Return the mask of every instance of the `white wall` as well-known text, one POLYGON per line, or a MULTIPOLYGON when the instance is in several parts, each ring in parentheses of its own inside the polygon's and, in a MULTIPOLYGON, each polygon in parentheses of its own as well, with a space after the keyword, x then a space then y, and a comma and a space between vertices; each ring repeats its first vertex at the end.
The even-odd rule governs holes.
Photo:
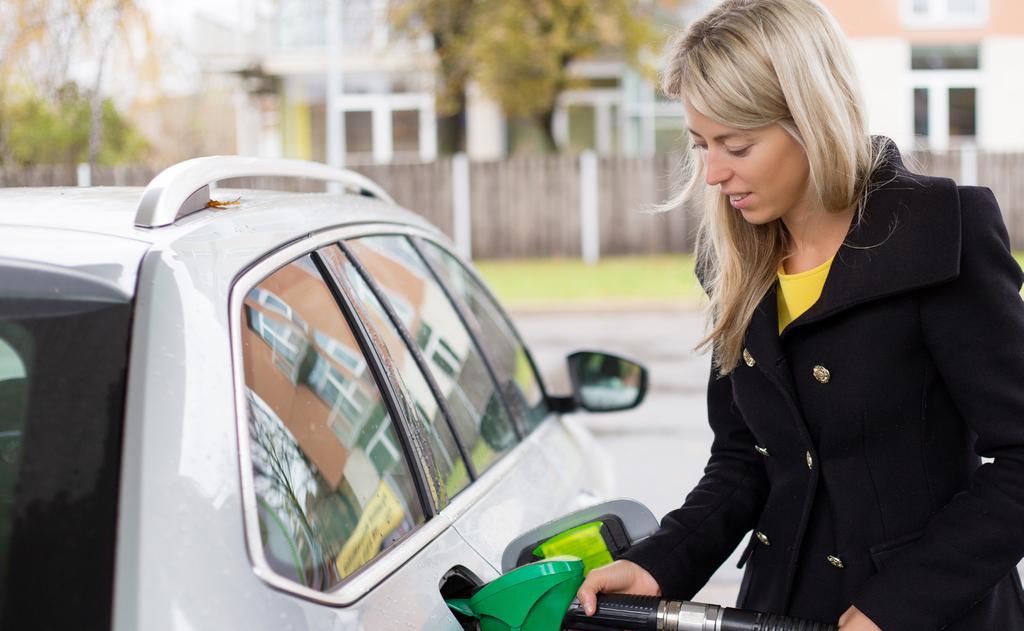
POLYGON ((850 38, 850 46, 860 81, 863 96, 868 112, 869 133, 884 135, 894 140, 901 149, 908 150, 913 144, 913 96, 910 80, 910 45, 906 40, 899 38, 850 38))
POLYGON ((1024 37, 991 37, 982 42, 980 63, 985 83, 980 89, 978 108, 979 144, 982 148, 992 150, 1015 151, 1024 149, 1024 82, 1021 68, 1024 63, 1024 37))
POLYGON ((474 160, 495 160, 503 158, 506 152, 505 141, 505 119, 502 111, 496 103, 485 96, 475 84, 471 84, 467 90, 466 131, 467 155, 474 160))

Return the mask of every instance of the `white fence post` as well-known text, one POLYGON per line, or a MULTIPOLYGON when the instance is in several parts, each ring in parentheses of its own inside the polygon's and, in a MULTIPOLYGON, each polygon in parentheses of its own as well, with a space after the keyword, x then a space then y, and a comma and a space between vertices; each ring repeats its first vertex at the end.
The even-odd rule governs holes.
POLYGON ((594 264, 599 260, 600 252, 600 233, 598 203, 598 162, 596 153, 590 149, 580 154, 580 206, 581 240, 582 258, 586 264, 594 264))
POLYGON ((960 185, 975 186, 978 182, 978 154, 977 147, 972 146, 965 146, 960 152, 960 185))
POLYGON ((88 187, 92 186, 91 177, 91 168, 89 163, 79 163, 77 166, 77 186, 82 187, 88 187))
POLYGON ((471 223, 469 162, 465 153, 458 153, 452 157, 452 192, 453 214, 453 233, 456 251, 467 260, 472 258, 472 246, 471 223))

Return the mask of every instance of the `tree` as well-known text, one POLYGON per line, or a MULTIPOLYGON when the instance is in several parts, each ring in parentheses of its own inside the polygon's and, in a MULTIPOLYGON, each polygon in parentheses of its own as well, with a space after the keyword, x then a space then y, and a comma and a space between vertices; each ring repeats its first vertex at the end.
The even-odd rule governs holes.
MULTIPOLYGON (((88 115, 85 121, 88 137, 85 154, 80 157, 93 165, 100 161, 106 143, 102 140, 107 120, 125 121, 108 113, 113 106, 102 94, 102 84, 115 48, 126 53, 144 81, 158 77, 155 38, 140 0, 4 0, 0 5, 0 104, 6 116, 0 120, 0 162, 12 161, 11 137, 15 132, 12 123, 36 120, 25 108, 40 115, 47 109, 54 111, 76 110, 84 94, 78 89, 68 89, 71 82, 69 68, 73 57, 95 59, 96 67, 87 94, 88 115), (133 43, 142 43, 143 55, 135 56, 133 43), (10 118, 12 112, 20 111, 28 117, 10 118)), ((47 134, 48 130, 20 130, 17 135, 47 134)))
MULTIPOLYGON (((0 119, 6 127, 4 160, 0 163, 24 165, 41 164, 75 164, 87 160, 90 152, 90 131, 96 126, 92 124, 93 96, 82 92, 76 84, 69 83, 57 90, 57 98, 50 99, 22 87, 10 90, 5 101, 0 102, 0 119)), ((94 162, 101 164, 118 164, 139 160, 148 150, 147 142, 119 112, 108 97, 99 106, 101 126, 105 131, 100 142, 95 146, 94 162)))
POLYGON ((559 95, 579 80, 572 78, 569 68, 573 62, 591 58, 607 50, 623 55, 632 66, 644 69, 643 56, 652 50, 657 40, 657 34, 651 22, 636 11, 636 3, 630 0, 485 0, 488 6, 475 11, 472 42, 467 52, 472 64, 472 75, 486 93, 500 105, 508 116, 530 118, 542 129, 547 150, 555 150, 553 121, 559 95))
MULTIPOLYGON (((543 132, 546 149, 554 151, 553 120, 559 95, 575 83, 568 67, 575 61, 586 59, 606 51, 621 54, 633 66, 643 68, 642 58, 646 52, 651 51, 658 38, 651 21, 638 11, 636 0, 401 0, 392 14, 393 25, 407 33, 427 32, 432 38, 437 59, 438 111, 443 116, 462 117, 466 104, 466 86, 471 80, 477 82, 486 94, 497 102, 508 116, 529 118, 535 121, 543 132)), ((458 148, 464 148, 464 130, 460 123, 458 148)))
POLYGON ((393 5, 391 21, 398 31, 413 35, 426 34, 430 36, 437 59, 436 108, 439 118, 439 127, 442 133, 441 146, 452 151, 464 151, 466 146, 464 118, 467 103, 466 89, 470 76, 472 62, 469 53, 473 35, 472 30, 474 12, 481 0, 401 0, 393 5))

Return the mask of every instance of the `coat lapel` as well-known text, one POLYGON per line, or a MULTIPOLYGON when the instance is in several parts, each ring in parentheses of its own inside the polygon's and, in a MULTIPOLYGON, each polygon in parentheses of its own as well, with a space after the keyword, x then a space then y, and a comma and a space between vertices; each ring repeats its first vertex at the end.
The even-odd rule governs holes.
POLYGON ((870 195, 859 222, 855 220, 845 241, 835 256, 820 297, 814 305, 785 328, 781 336, 783 340, 796 329, 828 318, 854 306, 876 299, 951 280, 959 275, 961 218, 956 184, 951 180, 930 178, 924 183, 906 169, 895 146, 890 143, 885 164, 874 176, 870 195))
MULTIPOLYGON (((778 334, 777 282, 766 293, 754 313, 746 333, 745 345, 757 362, 758 366, 795 407, 796 418, 800 417, 798 396, 785 353, 785 340, 794 330, 824 320, 857 305, 873 300, 950 280, 958 276, 961 222, 956 184, 950 180, 930 178, 925 183, 906 170, 895 146, 890 143, 884 165, 873 176, 871 193, 861 218, 852 225, 847 238, 834 259, 819 300, 778 334)), ((798 431, 807 438, 807 427, 797 419, 798 431)))

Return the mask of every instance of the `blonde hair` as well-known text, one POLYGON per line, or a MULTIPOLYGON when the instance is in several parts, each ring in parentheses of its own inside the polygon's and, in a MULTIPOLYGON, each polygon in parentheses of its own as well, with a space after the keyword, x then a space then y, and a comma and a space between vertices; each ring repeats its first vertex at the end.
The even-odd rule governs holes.
MULTIPOLYGON (((857 204, 860 218, 869 178, 881 161, 882 152, 874 148, 867 130, 854 68, 840 30, 831 15, 815 0, 725 0, 677 35, 669 45, 669 57, 662 78, 662 90, 670 97, 687 100, 696 111, 728 127, 754 129, 777 123, 800 143, 809 159, 811 196, 817 210, 839 212, 857 204)), ((788 233, 780 220, 761 225, 748 224, 717 189, 704 185, 702 155, 692 150, 683 163, 685 185, 677 196, 664 206, 677 206, 686 201, 703 197, 704 212, 697 232, 697 272, 710 298, 708 315, 711 332, 698 344, 697 350, 713 347, 713 363, 723 375, 731 372, 739 360, 746 329, 759 302, 775 282, 777 269, 788 253, 788 233)))

